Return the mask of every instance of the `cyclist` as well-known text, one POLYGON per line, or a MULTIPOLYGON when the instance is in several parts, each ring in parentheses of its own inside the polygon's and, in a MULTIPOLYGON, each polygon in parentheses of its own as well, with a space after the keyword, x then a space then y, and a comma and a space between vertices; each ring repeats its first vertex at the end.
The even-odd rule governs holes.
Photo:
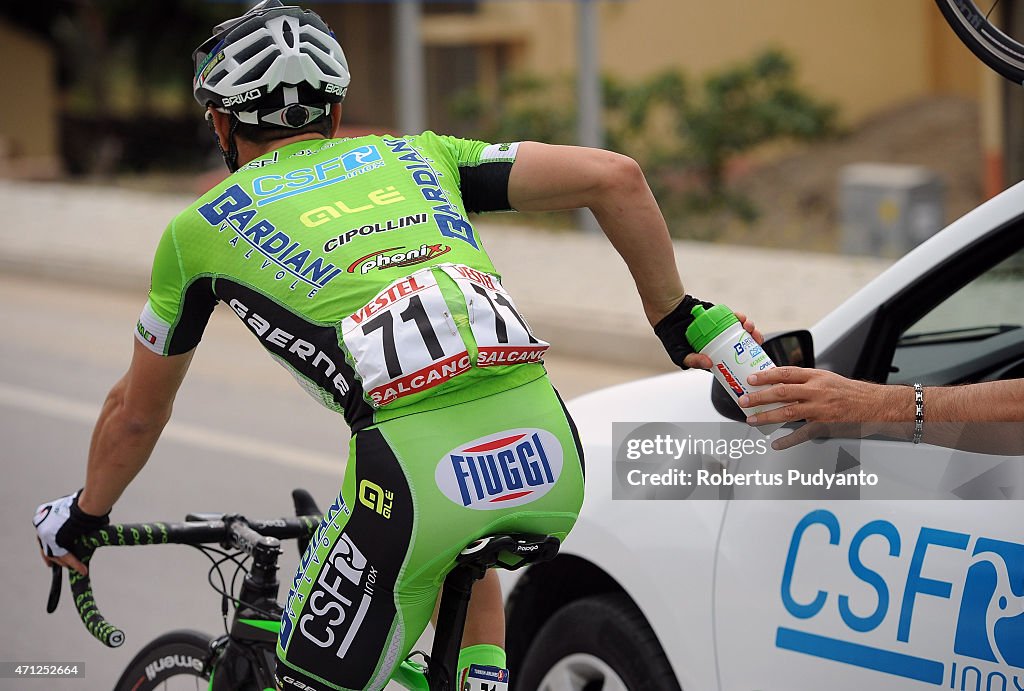
MULTIPOLYGON (((91 441, 84 489, 39 507, 35 521, 46 561, 85 571, 69 549, 76 536, 107 522, 110 509, 145 463, 170 415, 172 403, 216 302, 225 302, 270 352, 319 402, 343 415, 353 432, 344 483, 292 580, 278 644, 278 684, 285 689, 381 689, 430 620, 441 581, 460 549, 475 538, 494 532, 569 533, 584 496, 582 454, 573 426, 541 363, 547 344, 533 333, 502 286, 467 212, 590 208, 633 274, 647 316, 677 365, 707 367, 711 362, 690 350, 682 333, 696 300, 683 292, 664 220, 636 162, 608 151, 527 143, 489 144, 433 134, 336 139, 350 75, 345 57, 330 29, 315 13, 269 0, 223 24, 194 52, 194 90, 232 175, 171 221, 156 250, 149 298, 138 321, 132 365, 107 397, 91 441)), ((493 573, 475 587, 459 662, 461 686, 506 679, 501 595, 493 573)))

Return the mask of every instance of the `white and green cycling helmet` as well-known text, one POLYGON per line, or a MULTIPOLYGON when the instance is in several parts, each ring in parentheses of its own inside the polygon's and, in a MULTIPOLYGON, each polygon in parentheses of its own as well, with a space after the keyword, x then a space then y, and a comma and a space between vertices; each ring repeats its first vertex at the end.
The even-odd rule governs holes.
POLYGON ((195 99, 203 106, 211 105, 222 112, 230 112, 242 123, 264 127, 299 128, 329 112, 332 104, 343 101, 350 79, 347 60, 333 32, 317 14, 297 6, 285 6, 278 0, 264 0, 241 16, 222 23, 214 28, 212 36, 193 52, 195 72, 193 87, 195 99))

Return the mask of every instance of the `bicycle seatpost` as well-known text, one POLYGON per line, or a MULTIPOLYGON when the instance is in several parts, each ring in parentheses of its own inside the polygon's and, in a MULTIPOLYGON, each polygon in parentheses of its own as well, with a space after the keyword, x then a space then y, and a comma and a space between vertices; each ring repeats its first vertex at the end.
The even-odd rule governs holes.
POLYGON ((484 574, 481 570, 468 565, 457 565, 448 575, 444 581, 427 676, 430 691, 454 691, 458 660, 473 583, 484 574))

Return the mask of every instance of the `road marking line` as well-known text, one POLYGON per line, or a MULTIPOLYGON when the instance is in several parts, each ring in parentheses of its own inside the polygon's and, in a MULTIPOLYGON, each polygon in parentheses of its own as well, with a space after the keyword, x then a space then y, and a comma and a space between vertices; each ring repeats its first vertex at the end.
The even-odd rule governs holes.
MULTIPOLYGON (((213 451, 220 451, 230 454, 263 460, 282 465, 317 471, 340 477, 344 469, 344 458, 332 457, 315 452, 223 433, 187 423, 170 421, 160 438, 183 443, 213 451)), ((100 407, 51 394, 0 382, 0 405, 77 422, 94 424, 99 415, 100 407)))

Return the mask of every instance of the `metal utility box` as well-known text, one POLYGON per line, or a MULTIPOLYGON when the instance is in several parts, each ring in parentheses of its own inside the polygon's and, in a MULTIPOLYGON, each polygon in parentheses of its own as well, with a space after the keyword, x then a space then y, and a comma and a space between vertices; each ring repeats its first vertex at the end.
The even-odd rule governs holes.
POLYGON ((867 163, 844 166, 840 175, 840 203, 842 234, 843 253, 895 258, 901 256, 940 230, 944 224, 943 182, 933 170, 919 166, 867 163))

